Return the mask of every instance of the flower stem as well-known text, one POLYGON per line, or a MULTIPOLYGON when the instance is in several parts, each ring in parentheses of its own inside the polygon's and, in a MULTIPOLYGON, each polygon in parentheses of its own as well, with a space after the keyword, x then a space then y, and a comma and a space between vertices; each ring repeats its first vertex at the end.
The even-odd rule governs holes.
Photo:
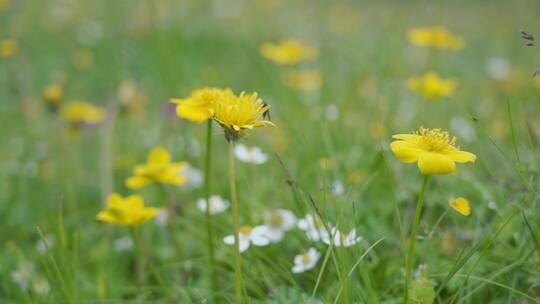
POLYGON ((145 258, 139 233, 138 229, 133 226, 130 230, 134 247, 135 247, 135 272, 137 284, 139 288, 142 288, 144 284, 145 258))
POLYGON ((424 174, 424 178, 420 190, 417 203, 414 217, 411 229, 409 244, 409 252, 406 258, 406 273, 405 280, 404 303, 408 304, 409 298, 409 290, 410 286, 412 265, 414 261, 415 243, 416 239, 417 229, 420 219, 423 205, 424 201, 425 192, 429 176, 424 174))
POLYGON ((212 138, 212 120, 208 119, 207 123, 206 146, 206 154, 204 172, 204 197, 206 201, 206 208, 205 217, 207 233, 207 242, 210 266, 211 268, 211 289, 214 297, 218 292, 217 285, 217 281, 214 248, 213 231, 209 200, 210 196, 211 189, 210 184, 211 166, 212 138))
POLYGON ((230 182, 230 190, 232 210, 232 216, 234 236, 234 256, 235 262, 234 266, 235 272, 235 304, 242 304, 242 275, 240 255, 239 246, 239 229, 238 210, 238 206, 236 188, 235 160, 234 151, 234 141, 230 140, 229 143, 229 160, 230 182))

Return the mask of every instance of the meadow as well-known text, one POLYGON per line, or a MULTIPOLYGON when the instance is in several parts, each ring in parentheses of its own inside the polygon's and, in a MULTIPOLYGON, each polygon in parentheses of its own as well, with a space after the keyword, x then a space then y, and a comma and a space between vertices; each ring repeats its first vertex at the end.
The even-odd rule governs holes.
POLYGON ((100 1, 52 0, 0 0, 0 259, 0 303, 466 303, 540 303, 540 208, 539 204, 540 92, 540 54, 535 38, 540 37, 537 0, 440 1, 130 0, 100 1))

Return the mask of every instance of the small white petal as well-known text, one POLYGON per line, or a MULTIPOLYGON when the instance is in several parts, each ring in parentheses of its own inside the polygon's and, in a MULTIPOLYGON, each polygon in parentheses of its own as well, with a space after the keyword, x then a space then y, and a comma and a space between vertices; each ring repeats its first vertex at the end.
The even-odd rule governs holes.
POLYGON ((225 244, 232 245, 234 244, 234 235, 227 235, 229 236, 224 237, 223 241, 225 244))

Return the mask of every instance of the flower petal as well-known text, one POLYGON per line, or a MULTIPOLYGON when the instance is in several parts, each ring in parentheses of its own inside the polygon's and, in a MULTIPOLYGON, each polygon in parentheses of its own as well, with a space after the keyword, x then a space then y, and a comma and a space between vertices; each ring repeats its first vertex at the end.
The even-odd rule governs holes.
POLYGON ((129 178, 125 181, 125 183, 126 187, 130 189, 139 189, 144 187, 152 182, 151 180, 145 177, 141 176, 134 176, 129 178))
POLYGON ((403 162, 408 163, 412 163, 417 161, 422 151, 418 146, 412 143, 406 141, 398 140, 400 141, 395 141, 390 144, 390 147, 395 156, 403 162))
POLYGON ((153 149, 149 152, 148 159, 148 163, 153 164, 166 164, 170 163, 170 155, 167 149, 163 147, 157 147, 153 149))
POLYGON ((436 153, 428 152, 422 152, 418 160, 418 166, 420 170, 423 175, 448 174, 454 172, 455 168, 455 164, 453 160, 449 157, 445 155, 436 153))
POLYGON ((476 159, 476 155, 472 153, 464 151, 456 150, 445 154, 449 157, 454 161, 459 163, 474 162, 476 159))

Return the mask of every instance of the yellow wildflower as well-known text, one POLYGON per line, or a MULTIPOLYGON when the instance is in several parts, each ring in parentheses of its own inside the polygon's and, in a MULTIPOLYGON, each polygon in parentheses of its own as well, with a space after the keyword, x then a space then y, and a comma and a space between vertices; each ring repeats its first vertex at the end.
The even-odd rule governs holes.
POLYGON ((9 58, 13 57, 18 53, 19 47, 18 42, 12 39, 6 39, 1 41, 0 42, 0 58, 8 59, 9 58))
POLYGON ((312 60, 316 58, 318 53, 316 49, 302 42, 297 40, 290 39, 288 40, 284 40, 277 44, 267 43, 263 44, 260 49, 261 55, 266 58, 278 64, 295 64, 304 61, 312 60))
POLYGON ((455 171, 455 163, 462 163, 473 162, 476 160, 476 156, 470 152, 462 151, 456 146, 456 138, 451 136, 446 132, 439 129, 429 129, 421 127, 418 132, 411 134, 397 134, 392 137, 398 141, 392 142, 390 146, 393 153, 404 163, 412 163, 417 162, 420 170, 423 175, 448 174, 455 171))
POLYGON ((50 84, 45 88, 44 93, 44 98, 47 103, 51 105, 56 105, 62 100, 64 95, 64 91, 62 85, 58 84, 50 84))
POLYGON ((11 3, 11 1, 9 0, 0 0, 0 11, 2 11, 8 9, 11 3))
POLYGON ((420 77, 411 77, 407 82, 407 86, 413 91, 421 94, 430 99, 436 99, 442 97, 447 97, 452 95, 455 89, 456 85, 455 81, 451 80, 447 80, 441 79, 439 75, 433 72, 429 72, 424 75, 420 77))
POLYGON ((257 93, 247 94, 243 92, 239 96, 229 95, 218 103, 215 106, 213 119, 219 123, 223 128, 228 141, 235 141, 247 135, 246 130, 268 126, 275 126, 272 122, 264 119, 265 114, 269 111, 270 105, 264 103, 262 99, 258 98, 257 93))
POLYGON ((166 148, 158 147, 151 150, 148 156, 147 163, 135 166, 132 177, 129 177, 125 182, 126 187, 130 189, 139 189, 151 184, 155 183, 175 185, 182 185, 186 183, 186 177, 182 175, 182 171, 189 165, 185 162, 172 163, 171 160, 170 154, 166 148))
POLYGON ((64 120, 69 123, 78 124, 97 124, 101 122, 105 119, 106 114, 104 109, 83 101, 73 101, 63 106, 60 111, 60 117, 64 120))
POLYGON ((145 207, 143 199, 140 195, 134 195, 126 197, 123 197, 115 193, 108 196, 107 205, 105 209, 97 214, 96 218, 101 221, 120 226, 138 226, 143 224, 155 217, 158 213, 160 209, 153 207, 145 207))
POLYGON ((471 210, 468 199, 461 197, 457 197, 459 198, 449 198, 448 203, 451 207, 459 213, 465 216, 469 216, 471 214, 471 210))
POLYGON ((179 99, 175 98, 171 99, 171 102, 177 104, 177 114, 179 117, 187 119, 197 123, 200 123, 212 117, 214 113, 214 108, 217 103, 226 98, 232 98, 233 92, 229 89, 207 88, 195 90, 191 93, 191 96, 185 99, 179 99))
POLYGON ((283 81, 289 86, 300 91, 313 91, 317 90, 322 86, 323 80, 321 74, 316 70, 303 71, 301 70, 290 70, 285 72, 282 76, 283 81))
POLYGON ((452 33, 446 28, 439 26, 434 27, 424 27, 414 28, 408 31, 407 35, 409 42, 417 46, 426 47, 430 47, 440 49, 447 49, 456 51, 464 48, 465 43, 463 38, 452 33))

